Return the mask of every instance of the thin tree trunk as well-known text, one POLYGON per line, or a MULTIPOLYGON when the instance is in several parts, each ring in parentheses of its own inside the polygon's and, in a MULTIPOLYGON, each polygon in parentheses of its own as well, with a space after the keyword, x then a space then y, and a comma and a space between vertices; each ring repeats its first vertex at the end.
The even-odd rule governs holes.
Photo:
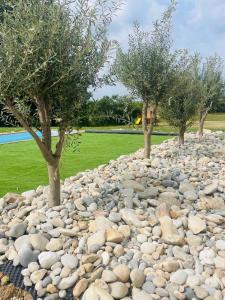
POLYGON ((150 158, 151 146, 151 137, 148 132, 149 131, 144 131, 144 158, 150 158))
POLYGON ((49 185, 48 202, 48 206, 51 207, 57 206, 60 205, 60 180, 59 167, 58 163, 54 165, 48 164, 48 169, 49 185))
POLYGON ((202 118, 199 122, 199 138, 202 138, 203 136, 204 122, 205 120, 202 118))
POLYGON ((144 136, 144 158, 150 158, 150 136, 148 131, 147 120, 147 115, 148 105, 147 101, 144 101, 142 111, 142 125, 144 136))
POLYGON ((199 138, 202 138, 203 136, 204 124, 207 116, 212 107, 212 101, 209 106, 204 109, 202 109, 199 113, 199 138))
POLYGON ((151 153, 152 139, 153 129, 154 129, 156 117, 157 115, 157 107, 159 106, 155 105, 154 106, 152 112, 152 117, 151 117, 148 131, 149 139, 149 158, 151 153))
POLYGON ((144 158, 150 158, 151 150, 151 139, 154 127, 156 114, 157 110, 157 106, 156 104, 153 108, 152 115, 149 126, 148 127, 147 120, 147 113, 149 104, 146 100, 143 104, 142 117, 142 125, 144 136, 144 158))
POLYGON ((204 111, 205 112, 200 113, 199 124, 199 138, 202 138, 203 137, 203 133, 205 120, 207 116, 209 110, 208 109, 204 111))
POLYGON ((183 145, 184 143, 184 139, 185 129, 182 125, 182 127, 180 127, 179 132, 179 145, 183 145))

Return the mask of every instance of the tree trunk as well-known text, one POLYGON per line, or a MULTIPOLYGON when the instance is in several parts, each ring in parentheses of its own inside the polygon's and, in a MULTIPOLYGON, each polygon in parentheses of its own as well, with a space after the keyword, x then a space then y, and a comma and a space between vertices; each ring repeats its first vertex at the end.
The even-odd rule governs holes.
POLYGON ((184 127, 180 127, 179 132, 179 145, 183 145, 184 144, 184 140, 185 128, 184 127))
POLYGON ((205 120, 202 118, 199 122, 199 138, 202 138, 203 136, 204 122, 205 120))
POLYGON ((150 158, 151 146, 151 137, 149 133, 147 132, 149 131, 144 131, 144 158, 150 158))
POLYGON ((154 127, 157 110, 158 105, 154 105, 153 108, 152 113, 152 117, 151 117, 149 126, 148 127, 147 120, 147 115, 149 103, 146 100, 143 104, 142 115, 142 125, 144 136, 144 158, 150 158, 151 148, 151 139, 154 127))
POLYGON ((48 202, 48 206, 50 207, 59 206, 60 204, 60 180, 59 167, 58 163, 54 165, 48 164, 48 169, 49 185, 48 202))
POLYGON ((142 125, 144 136, 144 158, 150 158, 150 152, 151 148, 150 143, 150 135, 148 131, 147 120, 147 115, 148 105, 147 101, 144 101, 142 111, 142 125))
POLYGON ((23 127, 32 135, 38 146, 48 166, 49 184, 49 188, 48 203, 49 207, 57 206, 60 205, 60 186, 59 163, 64 143, 65 137, 65 127, 61 126, 58 131, 59 133, 58 141, 56 145, 55 153, 52 152, 51 134, 51 130, 48 104, 41 98, 34 97, 37 105, 42 134, 42 140, 36 133, 29 124, 29 123, 25 116, 18 110, 14 104, 13 99, 6 99, 6 103, 9 110, 16 118, 23 127))
POLYGON ((202 138, 203 137, 204 123, 208 113, 208 110, 205 111, 201 113, 200 112, 199 125, 199 138, 202 138))
POLYGON ((212 107, 212 101, 209 106, 204 109, 200 110, 199 115, 199 138, 202 138, 203 137, 204 123, 208 114, 212 107))

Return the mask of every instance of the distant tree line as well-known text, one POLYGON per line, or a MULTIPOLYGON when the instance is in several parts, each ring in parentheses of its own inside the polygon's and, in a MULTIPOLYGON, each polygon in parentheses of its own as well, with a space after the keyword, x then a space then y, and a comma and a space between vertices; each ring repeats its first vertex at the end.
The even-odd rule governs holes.
POLYGON ((217 99, 219 100, 215 103, 213 103, 212 107, 211 112, 218 113, 224 113, 225 111, 225 95, 224 93, 220 99, 217 99))
POLYGON ((109 96, 105 96, 99 99, 95 100, 88 101, 83 107, 80 115, 80 119, 77 125, 81 127, 84 126, 98 126, 121 125, 128 125, 132 126, 134 123, 137 117, 141 115, 142 107, 142 103, 136 99, 131 96, 124 96, 114 95, 110 97, 109 96))
MULTIPOLYGON (((130 96, 112 95, 114 96, 104 96, 101 98, 84 102, 78 118, 74 122, 74 127, 97 126, 128 125, 132 127, 135 123, 136 119, 142 114, 142 102, 130 96)), ((7 127, 16 126, 19 124, 14 117, 10 114, 4 111, 3 107, 0 102, 0 127, 7 127)), ((214 101, 210 110, 211 113, 225 113, 225 93, 216 101, 214 101)), ((162 119, 162 115, 158 114, 158 120, 162 119)), ((53 119, 52 126, 57 125, 57 124, 53 119)))

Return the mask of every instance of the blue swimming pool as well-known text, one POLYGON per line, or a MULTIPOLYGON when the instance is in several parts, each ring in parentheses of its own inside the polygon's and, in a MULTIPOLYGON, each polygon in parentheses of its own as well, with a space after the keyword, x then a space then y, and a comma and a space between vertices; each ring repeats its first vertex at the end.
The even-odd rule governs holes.
MULTIPOLYGON (((17 132, 19 133, 14 133, 0 134, 0 144, 12 143, 22 141, 26 141, 31 140, 34 138, 27 132, 17 132)), ((40 138, 41 137, 41 133, 39 132, 37 132, 37 134, 40 138)))
MULTIPOLYGON (((0 134, 0 144, 13 143, 23 141, 28 141, 33 139, 33 137, 27 132, 16 132, 18 133, 14 133, 0 134)), ((58 135, 57 131, 52 130, 52 136, 56 136, 58 135)), ((36 132, 39 137, 43 136, 42 135, 41 132, 36 131, 38 132, 36 132)))

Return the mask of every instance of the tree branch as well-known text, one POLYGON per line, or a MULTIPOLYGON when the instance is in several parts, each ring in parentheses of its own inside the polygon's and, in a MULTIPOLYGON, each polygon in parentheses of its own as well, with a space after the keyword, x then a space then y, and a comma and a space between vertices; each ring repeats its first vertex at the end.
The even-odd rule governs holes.
POLYGON ((56 149, 54 155, 56 158, 60 158, 61 156, 62 151, 64 142, 65 140, 65 129, 63 128, 59 128, 58 135, 59 133, 58 137, 58 141, 56 145, 56 149))
POLYGON ((42 153, 44 157, 47 162, 54 163, 54 158, 50 152, 48 150, 36 133, 29 125, 28 122, 15 106, 13 103, 13 101, 9 99, 7 99, 6 102, 6 104, 9 110, 16 118, 19 122, 32 136, 36 142, 42 153))
POLYGON ((49 110, 48 103, 45 102, 42 97, 34 97, 37 107, 40 121, 43 135, 43 142, 46 146, 49 152, 50 150, 51 152, 51 123, 49 117, 49 110))
POLYGON ((157 104, 153 106, 152 117, 150 117, 150 125, 148 129, 148 134, 151 135, 152 135, 155 122, 155 119, 158 107, 158 104, 157 104))
POLYGON ((142 126, 143 132, 146 132, 147 130, 147 117, 148 103, 145 99, 143 103, 142 114, 142 126))

